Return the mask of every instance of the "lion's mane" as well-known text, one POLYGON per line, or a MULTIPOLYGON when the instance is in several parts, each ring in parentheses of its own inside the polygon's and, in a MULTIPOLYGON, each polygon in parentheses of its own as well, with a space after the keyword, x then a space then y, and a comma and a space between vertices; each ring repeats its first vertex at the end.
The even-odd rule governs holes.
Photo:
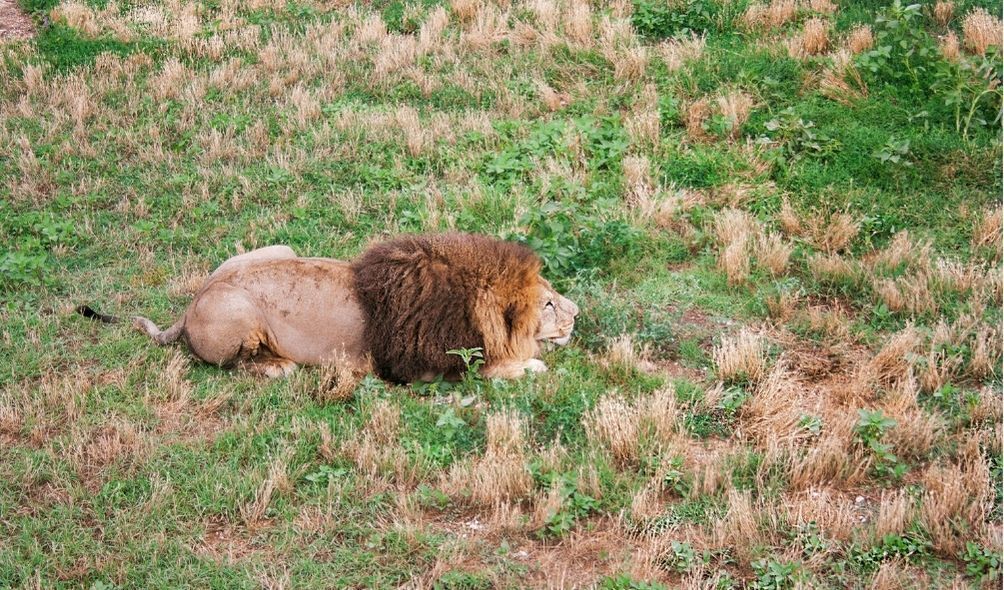
POLYGON ((486 365, 513 359, 529 359, 537 353, 535 333, 540 320, 539 289, 540 260, 532 250, 520 244, 465 233, 448 233, 435 235, 406 236, 372 246, 352 263, 357 296, 365 316, 364 337, 371 353, 376 373, 386 380, 402 383, 418 380, 429 373, 455 377, 463 373, 464 365, 459 356, 447 354, 447 350, 480 347, 484 352, 486 365))

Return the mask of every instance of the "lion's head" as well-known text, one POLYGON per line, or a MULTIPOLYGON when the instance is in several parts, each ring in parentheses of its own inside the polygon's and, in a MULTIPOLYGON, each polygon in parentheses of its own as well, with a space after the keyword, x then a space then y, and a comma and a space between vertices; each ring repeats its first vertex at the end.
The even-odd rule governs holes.
POLYGON ((464 348, 483 348, 486 366, 510 361, 531 359, 539 353, 539 339, 563 345, 569 341, 578 307, 557 293, 540 275, 541 261, 527 246, 471 234, 449 233, 445 234, 402 237, 372 246, 352 263, 356 292, 365 317, 365 339, 372 355, 375 371, 384 379, 399 382, 415 381, 431 373, 455 378, 465 370, 462 359, 446 351, 464 348))
POLYGON ((541 309, 540 322, 535 338, 539 341, 547 341, 559 345, 565 345, 570 341, 572 332, 574 328, 575 319, 579 312, 578 306, 573 302, 555 291, 549 282, 540 277, 541 296, 539 304, 541 309))

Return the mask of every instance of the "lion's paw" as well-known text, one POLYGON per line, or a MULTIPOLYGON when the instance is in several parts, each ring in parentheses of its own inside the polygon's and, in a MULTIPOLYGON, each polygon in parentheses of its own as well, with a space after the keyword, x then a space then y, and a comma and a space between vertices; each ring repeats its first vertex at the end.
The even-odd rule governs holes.
POLYGON ((530 359, 526 362, 525 369, 526 371, 538 373, 539 372, 546 372, 548 369, 546 364, 542 361, 538 359, 530 359))

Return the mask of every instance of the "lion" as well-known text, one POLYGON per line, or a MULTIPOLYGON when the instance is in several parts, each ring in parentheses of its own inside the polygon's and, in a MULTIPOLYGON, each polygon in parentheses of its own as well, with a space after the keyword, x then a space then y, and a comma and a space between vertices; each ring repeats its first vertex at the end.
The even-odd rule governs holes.
MULTIPOLYGON (((460 378, 467 369, 462 358, 448 350, 481 348, 484 362, 479 371, 483 377, 511 379, 548 369, 538 357, 541 341, 561 345, 569 343, 579 307, 559 293, 540 275, 541 261, 527 246, 472 234, 450 233, 431 235, 405 236, 372 246, 353 261, 300 257, 286 245, 269 246, 229 258, 213 271, 180 318, 164 331, 147 318, 133 317, 133 325, 162 346, 183 338, 196 357, 224 368, 241 367, 268 378, 288 375, 299 365, 335 365, 352 371, 369 372, 394 383, 460 378)), ((109 321, 84 305, 78 311, 89 317, 109 321)))

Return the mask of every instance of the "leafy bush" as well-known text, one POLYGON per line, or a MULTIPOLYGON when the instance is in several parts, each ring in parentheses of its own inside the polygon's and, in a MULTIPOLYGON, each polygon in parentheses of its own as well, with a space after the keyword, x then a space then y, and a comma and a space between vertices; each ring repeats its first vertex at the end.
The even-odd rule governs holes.
POLYGON ((759 590, 780 590, 796 587, 797 583, 804 579, 804 575, 798 563, 760 560, 752 564, 755 576, 756 576, 750 587, 759 590))
POLYGON ((674 36, 705 32, 717 29, 716 20, 721 7, 710 0, 679 0, 671 2, 655 0, 635 0, 631 20, 634 28, 638 34, 651 39, 662 39, 674 36))
POLYGON ((626 574, 621 574, 614 577, 606 577, 600 580, 599 587, 602 590, 666 590, 667 587, 660 583, 654 582, 637 581, 626 574))
POLYGON ((891 475, 898 478, 905 474, 907 466, 899 461, 891 451, 891 445, 882 442, 885 433, 896 425, 896 421, 883 415, 881 410, 872 411, 864 409, 859 409, 859 421, 856 427, 856 433, 859 441, 872 452, 876 460, 876 470, 879 475, 891 475))
POLYGON ((991 581, 999 578, 1001 571, 1001 557, 999 553, 991 549, 983 547, 976 543, 970 541, 966 543, 966 549, 960 554, 960 559, 966 563, 966 574, 971 577, 983 581, 991 581))
POLYGON ((600 212, 609 208, 599 203, 590 206, 571 203, 549 202, 527 212, 521 220, 521 225, 527 228, 527 232, 511 235, 511 239, 527 244, 539 254, 549 276, 568 277, 593 269, 605 270, 612 260, 630 261, 636 259, 640 252, 640 230, 621 219, 605 219, 600 212))

